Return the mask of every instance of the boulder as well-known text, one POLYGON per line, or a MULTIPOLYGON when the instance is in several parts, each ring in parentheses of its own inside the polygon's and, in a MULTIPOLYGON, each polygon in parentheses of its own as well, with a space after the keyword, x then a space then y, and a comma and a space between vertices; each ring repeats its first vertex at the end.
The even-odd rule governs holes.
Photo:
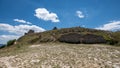
POLYGON ((70 33, 68 34, 60 35, 62 36, 58 39, 60 42, 73 43, 78 43, 91 44, 101 43, 105 43, 107 41, 101 36, 90 34, 82 34, 74 33, 70 33))
POLYGON ((30 30, 26 33, 24 34, 27 35, 35 33, 35 31, 34 30, 30 30))

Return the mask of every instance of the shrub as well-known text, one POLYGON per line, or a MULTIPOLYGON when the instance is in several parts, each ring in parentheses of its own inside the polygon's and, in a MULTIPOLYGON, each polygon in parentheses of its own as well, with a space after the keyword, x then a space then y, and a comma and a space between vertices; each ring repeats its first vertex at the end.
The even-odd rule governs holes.
POLYGON ((57 27, 54 27, 53 30, 57 30, 57 27))
POLYGON ((119 41, 116 45, 116 46, 120 46, 120 42, 119 41))
POLYGON ((14 40, 10 40, 7 42, 7 46, 9 46, 13 45, 16 40, 15 38, 14 40))
POLYGON ((114 45, 118 43, 119 42, 112 39, 111 40, 107 40, 107 44, 114 45))

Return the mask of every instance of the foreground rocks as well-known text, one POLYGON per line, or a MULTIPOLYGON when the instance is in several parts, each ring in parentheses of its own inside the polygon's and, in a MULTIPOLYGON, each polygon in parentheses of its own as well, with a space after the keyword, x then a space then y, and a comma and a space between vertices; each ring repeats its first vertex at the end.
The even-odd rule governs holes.
MULTIPOLYGON (((0 49, 0 68, 120 68, 120 47, 115 47, 107 45, 103 45, 93 44, 89 45, 79 44, 75 44, 55 43, 45 43, 47 44, 33 45, 29 46, 19 49, 12 51, 10 51, 3 53, 2 54, 0 49)), ((2 52, 4 52, 3 50, 2 52)))

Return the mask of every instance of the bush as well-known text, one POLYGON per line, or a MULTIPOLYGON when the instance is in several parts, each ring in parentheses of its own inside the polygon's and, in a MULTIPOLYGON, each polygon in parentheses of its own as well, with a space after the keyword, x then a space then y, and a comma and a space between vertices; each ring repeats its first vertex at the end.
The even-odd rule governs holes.
POLYGON ((7 42, 7 46, 9 46, 13 45, 16 40, 15 38, 14 40, 10 40, 7 42))
POLYGON ((54 27, 53 30, 57 30, 57 27, 54 27))
POLYGON ((116 46, 120 46, 120 42, 119 41, 116 45, 116 46))
POLYGON ((114 45, 118 43, 119 42, 112 39, 111 40, 107 40, 107 44, 114 45))

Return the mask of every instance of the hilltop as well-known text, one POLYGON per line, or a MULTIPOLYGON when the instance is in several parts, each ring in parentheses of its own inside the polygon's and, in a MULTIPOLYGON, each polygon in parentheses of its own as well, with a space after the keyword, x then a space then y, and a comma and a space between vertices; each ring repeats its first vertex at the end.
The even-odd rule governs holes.
POLYGON ((119 42, 119 37, 117 36, 120 36, 120 32, 118 32, 106 31, 93 29, 80 27, 73 27, 71 28, 65 28, 59 29, 55 28, 55 29, 43 32, 37 33, 33 33, 35 32, 31 30, 27 33, 25 33, 25 35, 21 37, 17 40, 17 44, 38 44, 48 42, 61 42, 76 43, 86 43, 84 44, 88 43, 86 44, 94 43, 92 44, 98 43, 113 44, 111 45, 116 44, 119 42))

